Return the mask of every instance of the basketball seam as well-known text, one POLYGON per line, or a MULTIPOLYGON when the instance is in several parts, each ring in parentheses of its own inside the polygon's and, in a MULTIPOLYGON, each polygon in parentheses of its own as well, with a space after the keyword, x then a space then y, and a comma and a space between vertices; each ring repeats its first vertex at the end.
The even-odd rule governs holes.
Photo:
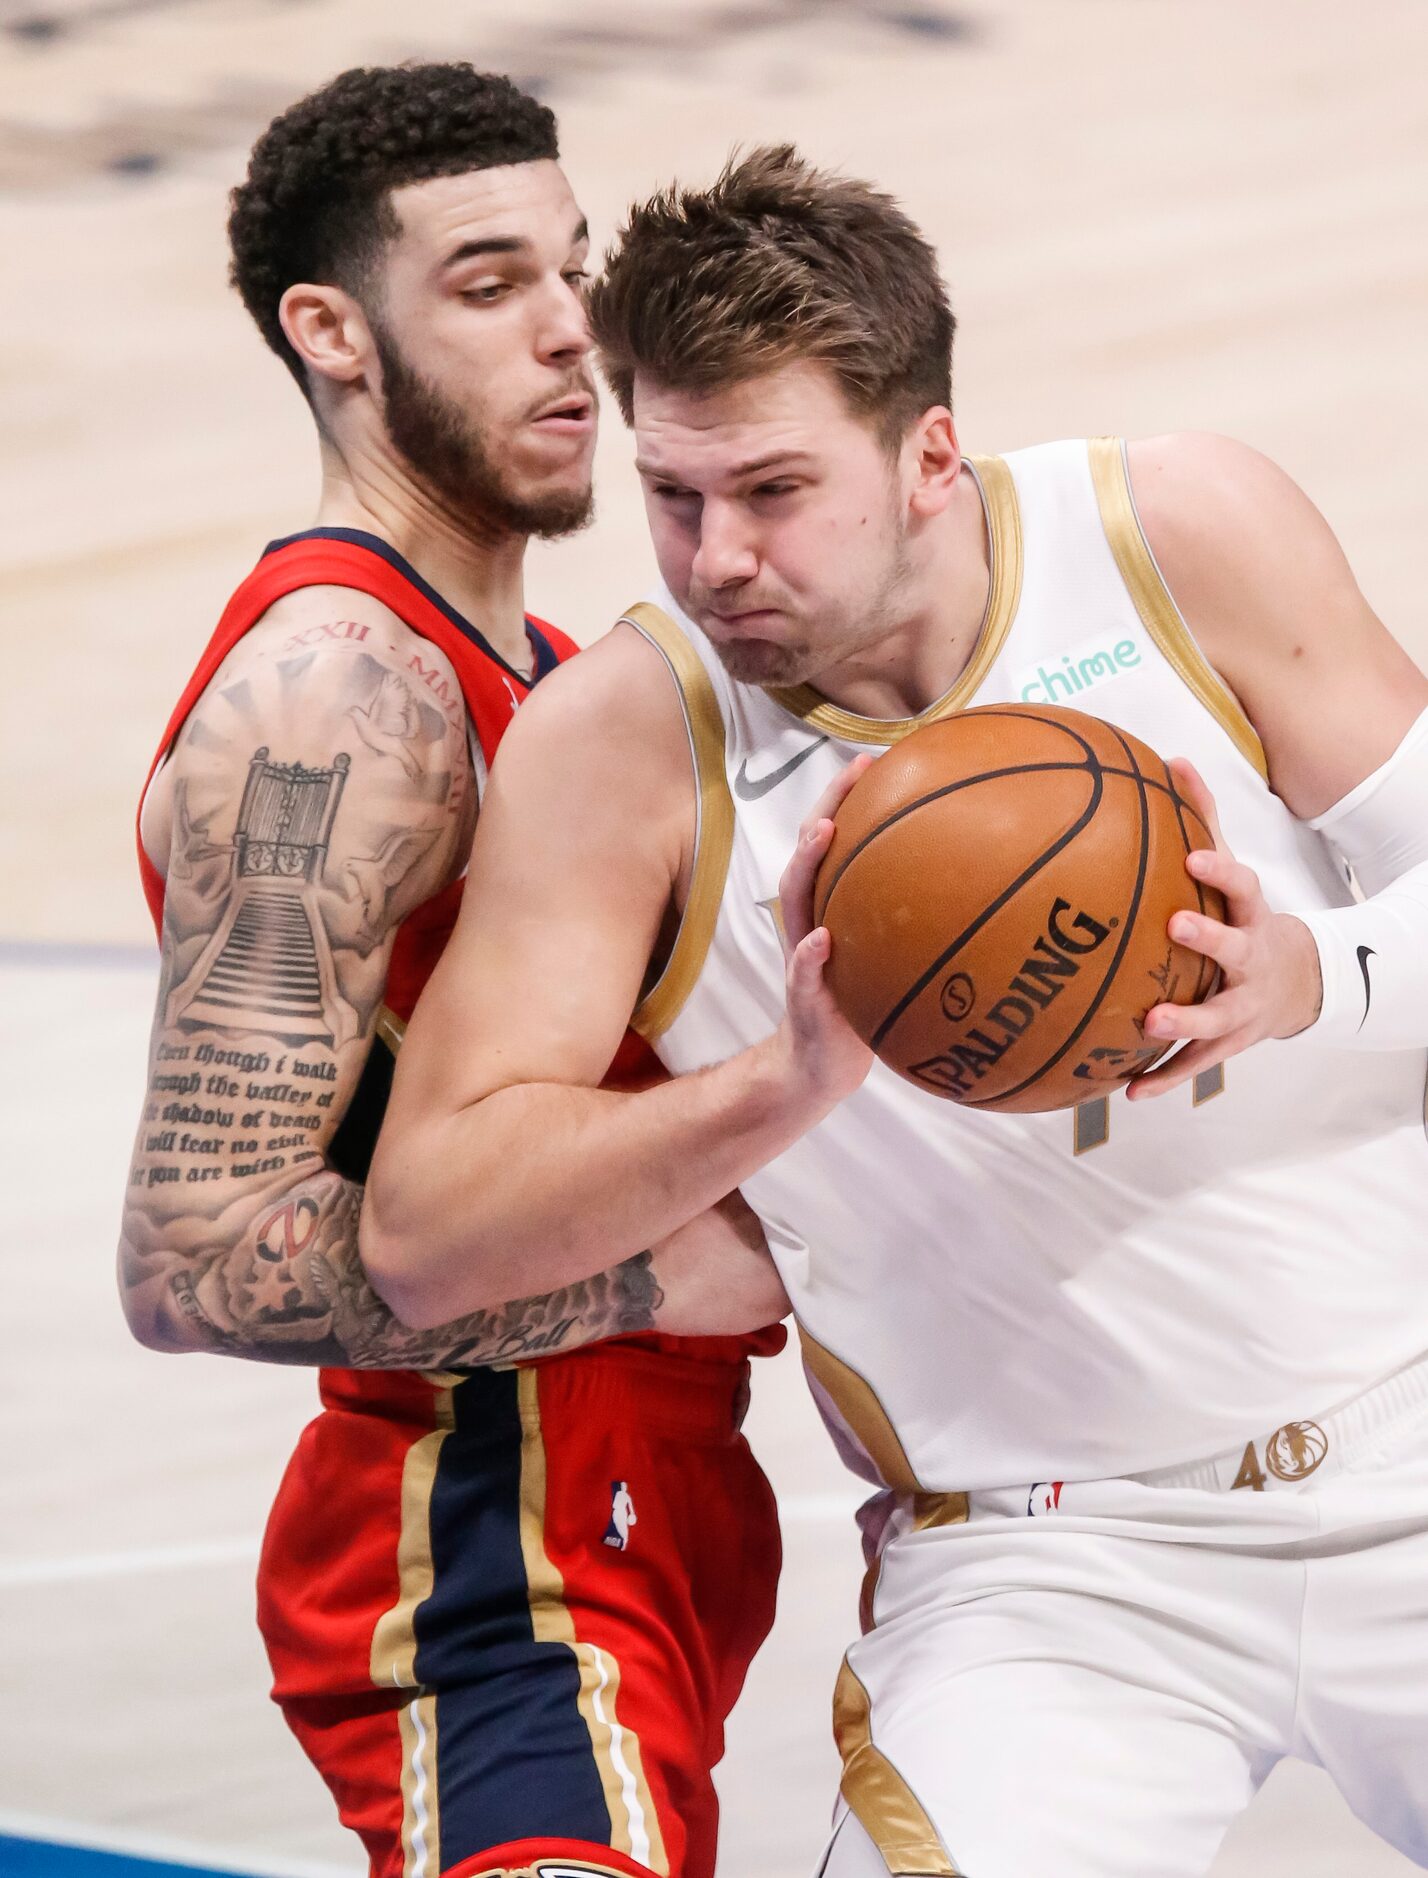
MULTIPOLYGON (((825 915, 834 891, 852 862, 879 834, 916 809, 973 782, 996 779, 1012 774, 1049 772, 1064 768, 1084 768, 1086 763, 1063 763, 1058 761, 1031 765, 1015 765, 1007 769, 980 772, 957 783, 948 785, 906 804, 864 837, 842 861, 830 884, 823 908, 825 915)), ((971 707, 944 721, 949 723, 974 717, 983 721, 995 718, 1010 718, 1016 723, 1033 722, 1072 737, 1089 757, 1092 748, 1079 733, 1059 719, 1049 718, 1025 706, 988 705, 971 707)))
POLYGON ((1148 865, 1150 830, 1146 785, 1151 781, 1141 773, 1125 736, 1115 725, 1106 724, 1124 747, 1131 766, 1130 776, 1138 783, 1141 813, 1141 838, 1136 881, 1117 947, 1095 995, 1079 1022, 1050 1057, 1020 1083, 983 1103, 972 1101, 965 1103, 966 1107, 1000 1106, 1026 1089, 1053 1069, 1081 1037, 1098 1012, 1113 985, 1130 939, 1143 894, 1148 865))
POLYGON ((1022 775, 1089 770, 1088 763, 1067 761, 1012 765, 1002 769, 981 771, 940 787, 902 805, 861 838, 840 864, 830 883, 820 918, 825 917, 837 888, 851 864, 886 831, 917 810, 976 784, 1022 775))
POLYGON ((1084 764, 1049 765, 1044 767, 1084 770, 1092 778, 1092 795, 1079 819, 1035 859, 1023 875, 1009 885, 942 953, 896 1004, 875 1032, 870 1046, 876 1051, 893 1026, 953 957, 1009 899, 1019 892, 1084 829, 1093 818, 1104 793, 1103 772, 1093 749, 1076 732, 1068 732, 1080 742, 1087 755, 1084 764))
MULTIPOLYGON (((1184 811, 1189 807, 1175 787, 1168 763, 1161 759, 1165 771, 1168 790, 1175 808, 1186 856, 1192 851, 1184 811)), ((1220 967, 1203 953, 1197 974, 1195 1002, 1200 1002, 1214 990, 1220 967), (1205 980, 1205 967, 1208 963, 1211 969, 1208 990, 1201 990, 1205 980)), ((1206 906, 1204 886, 1196 877, 1190 876, 1195 889, 1198 908, 1203 917, 1211 917, 1206 906)), ((1201 821, 1197 813, 1196 820, 1201 821)))
MULTIPOLYGON (((830 887, 818 923, 824 923, 834 893, 854 859, 883 833, 906 814, 957 790, 981 782, 1003 779, 1009 775, 1042 774, 1060 771, 1083 771, 1090 774, 1090 763, 1059 762, 1034 765, 1020 765, 1006 770, 982 771, 944 789, 930 793, 907 805, 862 838, 852 852, 842 861, 830 887)), ((1100 764, 1099 774, 1143 781, 1146 787, 1165 793, 1178 802, 1174 788, 1137 772, 1100 764)))

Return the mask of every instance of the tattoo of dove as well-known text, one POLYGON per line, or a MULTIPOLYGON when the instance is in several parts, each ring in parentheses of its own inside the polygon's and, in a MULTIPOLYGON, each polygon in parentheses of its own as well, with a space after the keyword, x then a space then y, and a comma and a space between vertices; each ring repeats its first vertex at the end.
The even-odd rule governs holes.
POLYGON ((435 843, 441 830, 435 828, 398 829, 381 841, 374 855, 347 859, 340 868, 341 890, 345 898, 360 901, 364 922, 375 928, 383 915, 388 895, 435 843))
POLYGON ((397 673, 385 672, 367 707, 351 706, 346 715, 351 718, 362 742, 376 753, 393 758, 399 762, 409 780, 415 780, 420 772, 420 763, 410 746, 418 737, 421 727, 418 704, 410 688, 397 673))

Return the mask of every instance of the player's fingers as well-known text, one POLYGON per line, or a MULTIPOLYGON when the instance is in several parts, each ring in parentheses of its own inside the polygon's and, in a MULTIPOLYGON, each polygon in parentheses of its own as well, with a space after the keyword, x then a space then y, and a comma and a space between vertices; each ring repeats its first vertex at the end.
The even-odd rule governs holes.
POLYGON ((804 825, 797 844, 780 880, 780 905, 782 933, 786 955, 790 956, 813 928, 813 900, 818 871, 834 835, 834 823, 826 817, 812 820, 804 825))
POLYGON ((1186 859, 1186 870, 1196 879, 1219 890, 1225 897, 1239 924, 1248 923, 1265 905, 1261 884, 1255 871, 1223 850, 1202 850, 1193 851, 1186 859))
POLYGON ((875 753, 863 753, 846 766, 826 789, 800 829, 798 843, 780 882, 781 919, 786 952, 792 949, 808 933, 813 923, 813 896, 818 870, 834 834, 834 817, 856 782, 875 759, 875 753))
POLYGON ((804 824, 805 828, 826 818, 835 818, 839 809, 853 787, 875 760, 878 753, 864 752, 852 760, 834 779, 820 797, 808 819, 804 824))
POLYGON ((1182 1085, 1201 1072, 1223 1061, 1241 1046, 1235 1039, 1238 1033, 1234 1033, 1231 1037, 1191 1042, 1177 1052, 1169 1061, 1132 1079, 1125 1090, 1130 1101, 1151 1099, 1182 1085))
POLYGON ((1145 1034, 1156 1041, 1209 1040, 1228 1037, 1244 1027, 1246 1018, 1244 1002, 1235 991, 1227 991, 1196 1005, 1163 1004, 1153 1007, 1144 1020, 1145 1034))
POLYGON ((1217 851, 1228 852, 1219 821, 1217 808, 1211 792, 1196 768, 1188 759, 1178 757, 1170 760, 1168 767, 1177 790, 1183 799, 1196 813, 1209 831, 1217 851))
POLYGON ((786 971, 787 1001, 790 1019, 798 1029, 816 1022, 820 1002, 828 996, 823 980, 823 970, 831 951, 831 940, 826 928, 818 927, 804 935, 789 953, 786 971))
POLYGON ((1241 973, 1247 966, 1251 941, 1245 931, 1205 916, 1182 911, 1172 917, 1168 926, 1168 935, 1173 941, 1203 954, 1219 965, 1225 973, 1241 973))

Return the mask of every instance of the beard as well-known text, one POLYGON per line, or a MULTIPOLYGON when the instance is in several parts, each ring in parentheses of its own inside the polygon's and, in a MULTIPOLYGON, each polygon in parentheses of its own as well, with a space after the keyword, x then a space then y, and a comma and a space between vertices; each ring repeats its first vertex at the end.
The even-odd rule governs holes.
POLYGON ((826 659, 814 655, 806 643, 779 643, 750 639, 719 644, 710 639, 716 654, 729 677, 737 682, 754 686, 787 688, 805 683, 826 659))
POLYGON ((407 364, 390 332, 373 320, 373 337, 382 372, 385 426, 391 442, 417 476, 460 515, 501 533, 552 540, 579 531, 591 521, 594 510, 593 488, 530 493, 517 489, 490 455, 479 429, 466 412, 407 364))
MULTIPOLYGON (((904 605, 909 569, 904 534, 894 525, 886 560, 861 605, 851 605, 845 594, 828 603, 815 619, 782 606, 786 631, 791 626, 798 635, 777 641, 752 638, 720 642, 710 633, 710 642, 728 676, 737 682, 765 688, 788 689, 817 682, 819 676, 863 655, 897 629, 904 605)), ((690 594, 689 612, 699 622, 712 610, 705 595, 690 594)), ((745 603, 758 606, 761 598, 750 595, 745 603)))

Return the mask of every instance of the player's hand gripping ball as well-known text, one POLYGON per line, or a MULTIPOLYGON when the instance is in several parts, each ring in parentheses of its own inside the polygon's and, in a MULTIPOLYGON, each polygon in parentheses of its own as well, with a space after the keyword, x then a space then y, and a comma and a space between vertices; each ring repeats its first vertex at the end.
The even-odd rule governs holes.
POLYGON ((1044 1111, 1103 1095, 1153 1064, 1171 1045, 1145 1036, 1144 1017, 1158 1003, 1199 1003, 1216 989, 1217 967, 1207 957, 1168 939, 1167 922, 1181 908, 1224 920, 1223 898, 1186 873, 1186 853, 1213 845, 1209 829, 1177 791, 1166 763, 1140 740, 1099 719, 1062 707, 1008 704, 973 708, 921 728, 894 746, 858 780, 836 815, 836 831, 817 877, 813 913, 833 939, 826 981, 848 1022, 889 1068, 930 1093, 985 1110, 1044 1111))

